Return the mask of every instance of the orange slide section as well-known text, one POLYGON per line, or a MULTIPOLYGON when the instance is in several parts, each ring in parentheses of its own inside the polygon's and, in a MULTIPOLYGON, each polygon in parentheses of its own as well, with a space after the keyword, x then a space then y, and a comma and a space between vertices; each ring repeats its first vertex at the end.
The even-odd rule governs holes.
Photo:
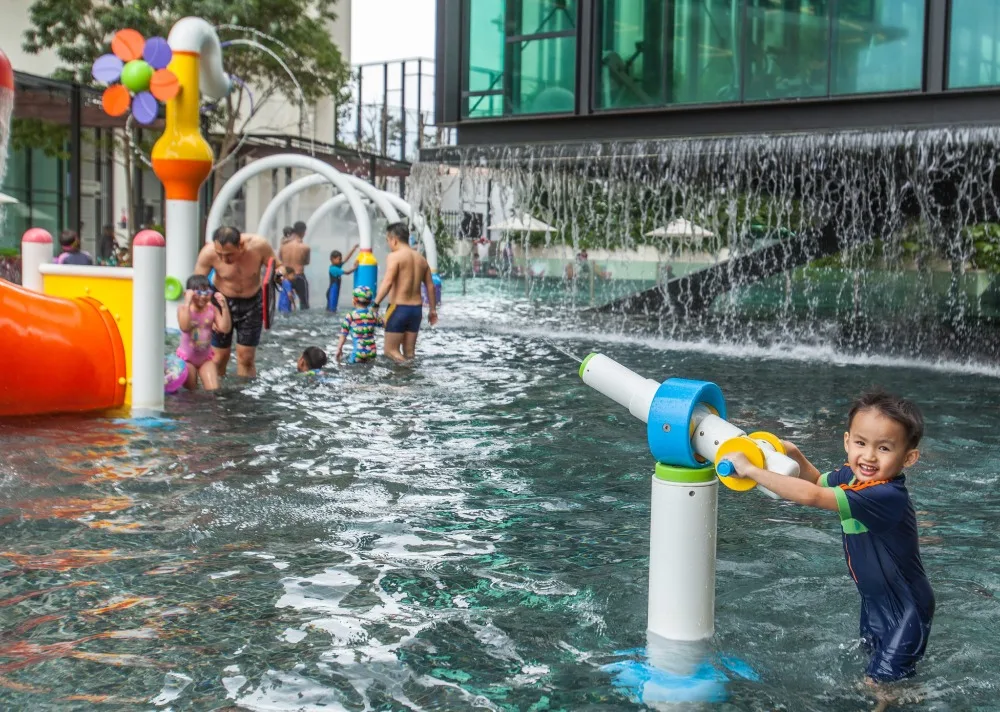
POLYGON ((122 339, 113 317, 100 303, 91 298, 65 299, 46 296, 0 280, 0 416, 8 416, 91 411, 116 408, 123 405, 126 392, 126 358, 122 339))

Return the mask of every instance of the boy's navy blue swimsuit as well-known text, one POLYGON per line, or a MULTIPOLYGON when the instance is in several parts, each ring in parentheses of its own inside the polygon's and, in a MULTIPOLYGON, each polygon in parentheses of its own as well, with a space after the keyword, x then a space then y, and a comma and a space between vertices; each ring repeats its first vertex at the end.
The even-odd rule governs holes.
POLYGON ((843 530, 843 542, 847 564, 861 597, 860 634, 872 657, 865 674, 878 681, 895 681, 912 675, 918 662, 924 655, 935 607, 934 595, 920 558, 915 512, 905 486, 905 476, 901 475, 891 480, 856 484, 851 468, 846 465, 819 478, 819 485, 834 488, 843 530))

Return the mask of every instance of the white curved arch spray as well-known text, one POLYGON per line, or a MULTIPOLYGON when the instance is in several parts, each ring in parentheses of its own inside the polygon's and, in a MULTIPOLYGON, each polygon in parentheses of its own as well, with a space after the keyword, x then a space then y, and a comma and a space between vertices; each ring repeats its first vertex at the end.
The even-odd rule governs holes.
MULTIPOLYGON (((426 258, 433 274, 438 272, 438 256, 435 237, 422 214, 418 213, 414 214, 412 206, 403 199, 389 192, 382 192, 383 196, 401 213, 412 222, 420 234, 425 250, 426 258)), ((336 196, 325 202, 312 214, 307 223, 307 232, 313 232, 316 226, 334 210, 344 202, 343 196, 336 196)))
POLYGON ((263 172, 278 168, 297 168, 318 174, 337 187, 345 196, 357 221, 362 252, 358 262, 365 261, 355 274, 355 286, 369 286, 374 290, 377 286, 377 264, 371 253, 371 223, 360 194, 348 178, 328 164, 318 159, 296 154, 278 154, 257 160, 236 172, 223 186, 213 204, 207 220, 206 233, 206 242, 210 241, 212 235, 221 224, 227 205, 250 179, 263 172))
MULTIPOLYGON (((313 187, 329 183, 328 179, 322 175, 317 174, 303 177, 294 181, 278 192, 268 204, 258 223, 257 233, 263 236, 268 236, 272 229, 279 211, 293 197, 299 193, 313 187)), ((362 194, 372 200, 390 222, 396 222, 400 220, 400 216, 387 198, 387 194, 361 179, 349 174, 342 174, 346 180, 362 194)), ((372 246, 370 242, 366 245, 362 239, 361 244, 361 250, 371 250, 372 246)))

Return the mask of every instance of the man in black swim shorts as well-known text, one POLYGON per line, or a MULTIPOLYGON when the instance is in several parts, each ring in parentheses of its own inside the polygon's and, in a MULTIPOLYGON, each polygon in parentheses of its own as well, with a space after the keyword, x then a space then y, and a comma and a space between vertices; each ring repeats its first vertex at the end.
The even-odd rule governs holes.
MULTIPOLYGON (((242 234, 234 227, 220 227, 213 235, 213 241, 201 250, 194 273, 206 275, 215 270, 214 287, 226 297, 232 317, 232 330, 227 334, 213 333, 214 360, 221 376, 225 375, 231 353, 234 331, 236 336, 237 375, 244 377, 256 377, 255 357, 263 326, 262 270, 275 255, 269 242, 260 236, 242 234)), ((280 265, 276 265, 276 272, 280 272, 280 265)))
POLYGON ((258 347, 263 328, 263 295, 261 290, 251 297, 247 298, 226 297, 232 319, 232 329, 226 334, 213 332, 212 345, 215 349, 231 349, 234 332, 238 346, 258 347))

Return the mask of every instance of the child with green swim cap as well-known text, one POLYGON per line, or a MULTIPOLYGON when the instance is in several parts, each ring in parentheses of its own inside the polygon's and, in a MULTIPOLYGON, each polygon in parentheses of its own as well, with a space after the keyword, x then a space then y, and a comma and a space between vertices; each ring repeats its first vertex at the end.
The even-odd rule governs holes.
POLYGON ((343 355, 343 351, 347 338, 351 336, 353 349, 348 359, 348 363, 360 363, 374 361, 377 356, 377 347, 375 339, 375 328, 382 325, 382 320, 372 308, 373 293, 370 287, 361 286, 354 289, 353 294, 353 303, 354 309, 346 315, 342 323, 341 332, 336 354, 336 360, 340 361, 343 355))

